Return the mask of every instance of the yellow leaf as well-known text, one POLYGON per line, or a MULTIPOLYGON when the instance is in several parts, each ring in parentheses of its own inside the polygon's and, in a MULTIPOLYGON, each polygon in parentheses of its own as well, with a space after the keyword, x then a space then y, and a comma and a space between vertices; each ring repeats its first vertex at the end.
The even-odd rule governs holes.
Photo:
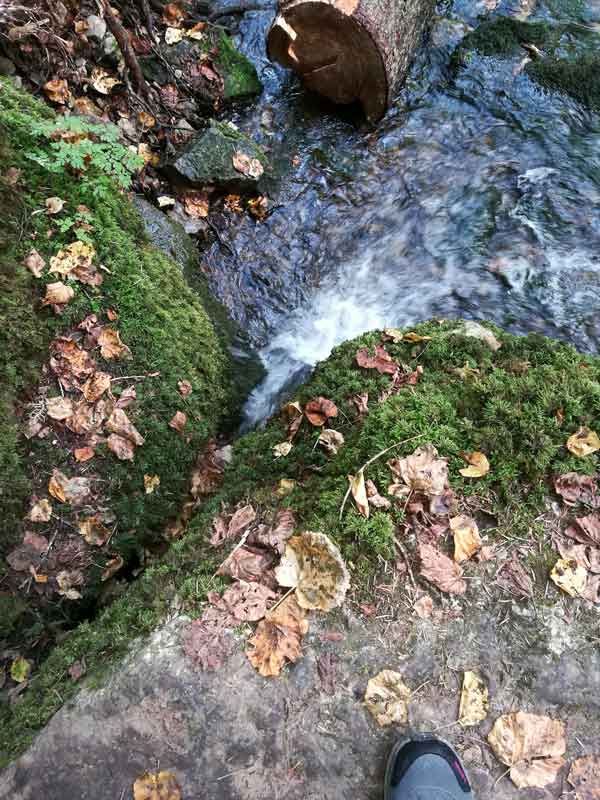
POLYGON ((291 493, 294 489, 296 485, 296 481, 292 479, 281 479, 278 484, 277 495, 281 497, 285 496, 291 493))
POLYGON ((144 474, 144 485, 146 494, 152 494, 156 488, 160 485, 160 477, 157 475, 152 475, 144 474))
POLYGON ((550 574, 551 579, 558 587, 571 596, 576 597, 580 596, 584 590, 587 582, 587 570, 573 559, 567 559, 561 558, 555 564, 550 574))
POLYGON ((467 453, 463 453, 462 456, 464 459, 470 466, 459 470, 460 474, 465 477, 474 478, 479 478, 488 474, 490 470, 489 462, 485 454, 478 451, 467 453))
POLYGON ((407 333, 402 336, 402 340, 411 343, 416 343, 425 341, 429 341, 433 338, 430 336, 422 336, 412 331, 407 333))
POLYGON ((178 43, 182 41, 184 36, 184 31, 179 28, 167 27, 165 34, 165 41, 167 45, 173 45, 178 43))
POLYGON ((406 725, 408 721, 408 701, 411 695, 411 690, 404 684, 401 673, 390 670, 383 670, 377 675, 369 680, 364 700, 365 705, 377 722, 382 727, 394 724, 401 725, 406 725))
POLYGON ((20 656, 17 656, 12 663, 10 672, 13 680, 18 683, 22 683, 26 681, 31 671, 31 663, 26 659, 20 656))
POLYGON ((348 479, 351 492, 357 507, 360 514, 366 518, 369 518, 370 512, 363 470, 361 469, 355 476, 351 475, 348 475, 348 479))
POLYGON ((153 128, 156 124, 156 119, 152 115, 147 112, 142 110, 138 114, 138 121, 144 128, 148 129, 153 128))
POLYGON ((138 155, 142 158, 145 164, 149 164, 152 166, 158 166, 160 162, 160 157, 158 153, 153 152, 149 145, 146 143, 139 143, 137 150, 138 155))
POLYGON ((67 81, 63 79, 55 79, 47 82, 44 86, 44 91, 49 100, 54 103, 64 105, 68 103, 71 98, 71 93, 69 89, 67 81))
POLYGON ((581 427, 576 433, 569 437, 566 446, 570 452, 579 457, 584 457, 593 453, 600 449, 600 439, 595 432, 587 427, 581 427))
POLYGON ((133 785, 133 792, 134 800, 181 800, 181 790, 172 772, 162 771, 158 773, 146 773, 138 778, 133 785))
POLYGON ((94 89, 99 93, 105 95, 109 95, 114 87, 123 83, 120 80, 112 76, 105 70, 99 67, 93 67, 91 75, 91 83, 94 89))
POLYGON ((283 442, 278 444, 277 444, 272 448, 275 458, 278 458, 286 456, 289 454, 293 446, 291 442, 283 442))
POLYGON ((487 717, 489 702, 489 695, 487 686, 481 677, 472 671, 465 671, 463 681, 459 712, 459 724, 463 727, 467 727, 476 725, 487 717))
POLYGON ((481 548, 482 544, 477 524, 474 519, 465 515, 459 515, 450 519, 450 526, 454 539, 454 560, 458 563, 468 560, 481 548))

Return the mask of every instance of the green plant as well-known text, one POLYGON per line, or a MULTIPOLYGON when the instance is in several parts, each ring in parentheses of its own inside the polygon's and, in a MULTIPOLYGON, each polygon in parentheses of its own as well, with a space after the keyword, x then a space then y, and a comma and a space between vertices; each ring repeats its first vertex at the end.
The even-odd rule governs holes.
MULTIPOLYGON (((111 125, 90 123, 80 117, 71 117, 53 121, 44 121, 34 122, 31 128, 31 133, 46 145, 27 154, 27 157, 54 173, 60 173, 67 169, 89 180, 97 180, 101 175, 114 179, 122 189, 128 189, 131 182, 131 175, 143 166, 143 159, 120 143, 118 127, 111 125)), ((94 189, 95 194, 108 190, 108 186, 101 181, 94 189)))

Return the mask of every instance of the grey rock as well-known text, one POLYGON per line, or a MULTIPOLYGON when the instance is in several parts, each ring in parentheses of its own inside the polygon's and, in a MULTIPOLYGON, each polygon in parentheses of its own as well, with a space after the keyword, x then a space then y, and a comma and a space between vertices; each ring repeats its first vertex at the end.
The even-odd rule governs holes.
POLYGON ((209 128, 191 140, 185 148, 167 168, 175 173, 180 178, 197 187, 202 187, 209 184, 225 189, 237 189, 243 191, 250 191, 256 188, 258 179, 245 175, 233 167, 233 158, 236 153, 242 153, 253 159, 257 159, 265 170, 268 162, 265 152, 255 141, 230 125, 211 120, 209 128))
POLYGON ((88 28, 86 32, 86 36, 93 39, 102 40, 106 34, 107 28, 105 20, 100 16, 92 14, 87 17, 86 21, 88 28))
POLYGON ((139 212, 147 235, 151 243, 166 255, 171 258, 184 270, 197 260, 197 252, 193 242, 180 224, 171 219, 158 209, 143 198, 137 195, 134 199, 134 204, 139 212))

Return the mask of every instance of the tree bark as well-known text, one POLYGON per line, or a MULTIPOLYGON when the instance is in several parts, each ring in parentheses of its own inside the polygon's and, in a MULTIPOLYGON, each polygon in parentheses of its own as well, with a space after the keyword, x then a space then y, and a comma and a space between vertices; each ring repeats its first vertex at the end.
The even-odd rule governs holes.
POLYGON ((341 104, 360 101, 369 120, 375 121, 383 116, 396 90, 405 79, 412 59, 434 7, 434 0, 279 0, 279 10, 268 34, 267 45, 269 58, 299 73, 306 86, 341 104))

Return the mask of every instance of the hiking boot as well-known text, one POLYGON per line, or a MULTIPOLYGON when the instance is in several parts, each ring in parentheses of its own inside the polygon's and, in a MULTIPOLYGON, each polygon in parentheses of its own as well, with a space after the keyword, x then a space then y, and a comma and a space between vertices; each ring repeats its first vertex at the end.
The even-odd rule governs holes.
POLYGON ((389 757, 386 770, 384 800, 473 800, 473 794, 465 771, 456 752, 446 743, 430 734, 418 734, 409 739, 403 739, 395 745, 389 757))

